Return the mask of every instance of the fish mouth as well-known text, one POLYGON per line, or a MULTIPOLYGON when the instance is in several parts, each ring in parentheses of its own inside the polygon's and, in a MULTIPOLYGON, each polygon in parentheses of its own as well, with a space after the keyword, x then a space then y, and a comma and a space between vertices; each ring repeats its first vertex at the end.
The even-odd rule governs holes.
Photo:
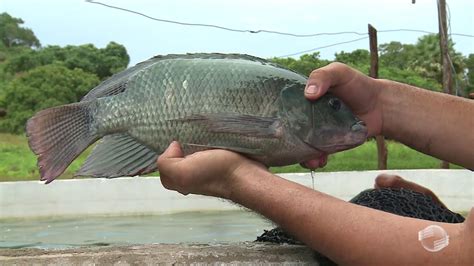
POLYGON ((350 149, 358 146, 364 143, 365 141, 365 139, 358 142, 356 142, 349 144, 337 144, 329 145, 314 147, 314 148, 329 154, 350 149))
POLYGON ((334 153, 340 151, 347 150, 358 146, 362 144, 366 141, 368 134, 368 130, 364 122, 360 120, 357 120, 352 124, 343 128, 327 128, 315 129, 311 130, 307 136, 303 140, 304 143, 313 149, 320 152, 328 154, 334 153))
POLYGON ((336 134, 331 138, 333 141, 329 140, 329 144, 323 145, 311 145, 310 143, 306 143, 316 149, 329 154, 341 151, 350 149, 358 146, 364 143, 367 139, 368 131, 363 122, 359 123, 359 122, 352 126, 353 131, 343 134, 336 134))

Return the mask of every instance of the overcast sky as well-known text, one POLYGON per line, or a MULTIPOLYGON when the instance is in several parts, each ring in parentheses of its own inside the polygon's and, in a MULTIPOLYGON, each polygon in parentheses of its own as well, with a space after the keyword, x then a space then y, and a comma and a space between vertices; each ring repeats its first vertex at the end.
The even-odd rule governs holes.
MULTIPOLYGON (((43 45, 76 45, 90 43, 103 48, 110 40, 125 45, 131 58, 131 65, 157 54, 200 52, 246 53, 265 58, 290 54, 314 48, 364 37, 352 34, 306 38, 298 38, 265 33, 255 34, 230 32, 217 29, 183 26, 158 22, 136 15, 79 0, 0 0, 0 12, 6 12, 25 21, 25 25, 33 30, 43 45)), ((415 29, 438 32, 436 0, 416 0, 416 4, 412 4, 412 0, 284 0, 242 0, 234 1, 212 0, 133 0, 100 0, 101 2, 134 10, 154 17, 185 22, 213 24, 231 28, 255 30, 263 29, 302 34, 349 31, 367 32, 367 24, 371 22, 378 30, 401 29, 415 29)), ((460 33, 474 35, 474 0, 447 0, 450 8, 452 33, 460 33)), ((379 44, 394 41, 405 43, 414 43, 423 33, 401 32, 379 33, 379 44)), ((350 51, 360 48, 368 49, 368 39, 336 46, 319 50, 323 58, 332 59, 336 51, 350 51)), ((474 52, 474 38, 470 37, 453 36, 457 50, 466 55, 474 52)))

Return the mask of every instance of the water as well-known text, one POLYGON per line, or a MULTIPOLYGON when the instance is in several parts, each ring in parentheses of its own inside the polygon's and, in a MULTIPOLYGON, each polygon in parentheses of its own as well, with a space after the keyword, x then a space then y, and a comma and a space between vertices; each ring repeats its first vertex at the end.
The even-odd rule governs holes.
POLYGON ((128 245, 139 244, 166 243, 220 243, 229 242, 252 241, 266 229, 271 229, 273 224, 252 212, 243 211, 197 212, 151 216, 86 217, 27 220, 0 220, 0 248, 12 248, 31 247, 49 249, 60 249, 87 246, 128 245))

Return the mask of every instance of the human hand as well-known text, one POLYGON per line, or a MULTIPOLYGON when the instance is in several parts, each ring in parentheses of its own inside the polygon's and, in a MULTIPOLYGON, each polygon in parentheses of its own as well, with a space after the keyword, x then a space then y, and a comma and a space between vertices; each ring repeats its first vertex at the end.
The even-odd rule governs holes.
POLYGON ((164 187, 168 189, 177 191, 185 195, 191 193, 219 197, 229 199, 232 187, 234 183, 239 181, 238 177, 244 176, 256 169, 265 168, 259 163, 248 159, 241 155, 230 151, 217 149, 198 152, 192 154, 185 157, 179 143, 175 141, 170 144, 163 154, 159 156, 157 163, 161 181, 164 187))
POLYGON ((377 80, 373 79, 342 63, 333 63, 315 70, 310 75, 305 90, 305 97, 309 100, 315 100, 329 91, 343 101, 352 111, 357 117, 364 121, 368 129, 368 136, 380 135, 382 127, 382 107, 378 100, 380 92, 377 80))
MULTIPOLYGON (((309 77, 305 90, 305 97, 309 100, 315 100, 322 96, 329 91, 342 100, 353 112, 359 118, 367 125, 369 136, 377 135, 381 133, 382 125, 382 115, 381 106, 378 101, 379 93, 378 87, 375 80, 357 71, 342 63, 332 63, 330 65, 314 70, 309 77)), ((325 166, 327 162, 327 154, 301 163, 302 166, 310 169, 314 169, 325 166)))
POLYGON ((397 175, 385 174, 381 174, 376 177, 375 181, 374 188, 378 189, 383 188, 402 188, 407 189, 418 192, 431 197, 435 202, 442 206, 446 208, 444 204, 434 193, 434 192, 427 188, 416 183, 406 180, 401 177, 397 175))

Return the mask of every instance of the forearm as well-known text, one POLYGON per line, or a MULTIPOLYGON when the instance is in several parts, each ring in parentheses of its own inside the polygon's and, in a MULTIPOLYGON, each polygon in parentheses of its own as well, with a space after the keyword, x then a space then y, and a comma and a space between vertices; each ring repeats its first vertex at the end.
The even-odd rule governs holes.
POLYGON ((466 99, 445 94, 428 91, 404 84, 386 80, 377 80, 381 89, 379 94, 383 117, 382 134, 405 144, 426 154, 458 164, 470 169, 474 169, 474 104, 466 99))
POLYGON ((439 224, 448 231, 451 236, 457 235, 460 225, 444 224, 402 217, 370 209, 342 201, 322 193, 314 191, 300 185, 275 176, 257 168, 254 173, 247 174, 239 177, 232 188, 230 199, 244 206, 257 211, 275 222, 312 248, 321 252, 337 262, 344 264, 376 264, 380 265, 393 264, 440 263, 453 263, 458 259, 462 259, 459 240, 454 238, 451 244, 441 252, 431 253, 423 249, 417 238, 418 231, 431 224, 439 224))

